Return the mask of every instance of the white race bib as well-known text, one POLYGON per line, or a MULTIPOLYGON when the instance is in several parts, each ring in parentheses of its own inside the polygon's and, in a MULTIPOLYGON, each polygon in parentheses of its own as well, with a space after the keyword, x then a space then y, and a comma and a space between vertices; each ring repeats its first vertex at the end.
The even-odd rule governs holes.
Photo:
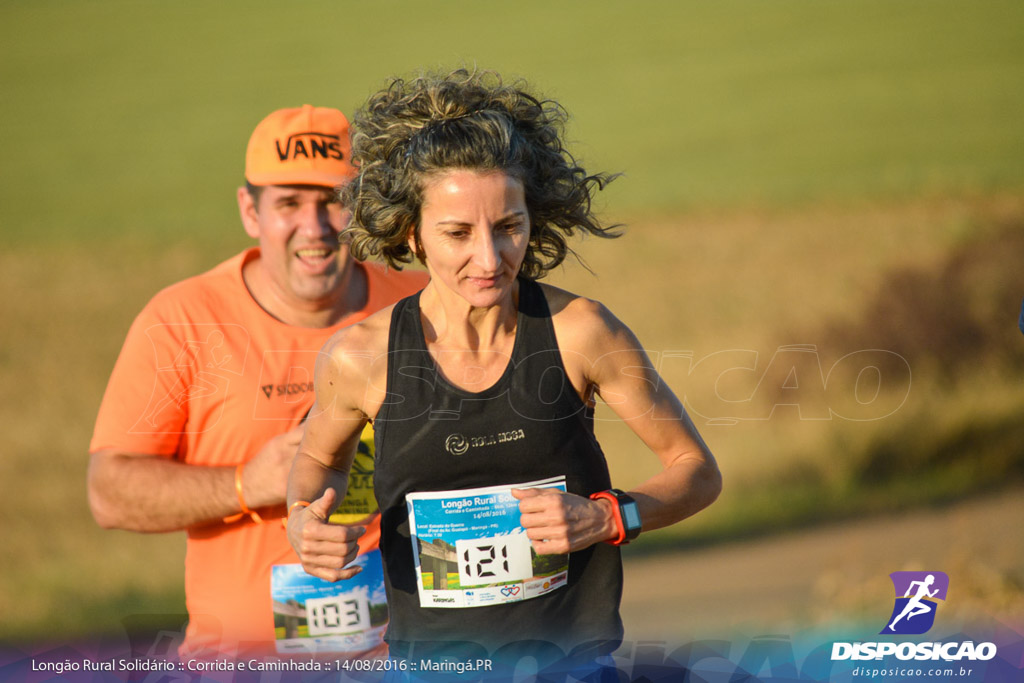
POLYGON ((275 565, 272 569, 271 588, 275 627, 276 649, 279 653, 332 652, 344 656, 356 656, 381 646, 388 621, 381 555, 379 549, 357 556, 352 566, 361 566, 363 570, 350 579, 332 583, 307 574, 299 564, 275 565))
POLYGON ((513 488, 553 488, 566 491, 564 476, 551 479, 510 485, 461 490, 413 493, 406 496, 421 607, 462 608, 524 600, 544 594, 565 585, 568 573, 568 555, 535 555, 530 541, 520 524, 519 501, 510 495, 513 488))

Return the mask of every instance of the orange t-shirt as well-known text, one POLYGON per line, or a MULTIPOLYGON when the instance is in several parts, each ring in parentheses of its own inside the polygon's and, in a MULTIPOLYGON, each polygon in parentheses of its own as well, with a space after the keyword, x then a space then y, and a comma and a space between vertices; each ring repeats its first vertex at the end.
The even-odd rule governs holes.
MULTIPOLYGON (((367 306, 328 328, 305 328, 288 325, 267 314, 250 295, 242 278, 242 266, 260 253, 255 247, 233 257, 208 272, 175 284, 157 294, 134 321, 113 371, 100 408, 89 452, 112 448, 125 452, 161 455, 192 465, 231 466, 248 461, 273 437, 299 424, 313 403, 313 370, 320 348, 333 333, 422 288, 427 280, 426 273, 390 271, 374 264, 356 264, 368 276, 367 306)), ((219 522, 188 528, 184 591, 190 619, 184 648, 187 652, 234 654, 249 650, 273 650, 274 632, 270 580, 272 565, 298 562, 281 522, 286 512, 284 506, 257 510, 264 523, 256 524, 247 517, 229 524, 219 522)))

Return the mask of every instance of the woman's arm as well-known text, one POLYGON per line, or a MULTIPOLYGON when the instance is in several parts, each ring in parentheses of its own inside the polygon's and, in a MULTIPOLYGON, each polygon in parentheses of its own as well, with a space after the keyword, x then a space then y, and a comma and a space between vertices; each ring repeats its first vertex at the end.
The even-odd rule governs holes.
POLYGON ((330 524, 328 518, 346 494, 349 470, 353 461, 362 431, 368 419, 360 402, 366 396, 371 363, 365 354, 353 354, 348 349, 354 336, 343 331, 329 341, 318 359, 314 376, 315 405, 305 423, 305 430, 289 476, 287 489, 288 517, 288 538, 307 573, 331 581, 350 578, 360 571, 359 567, 347 568, 358 553, 357 539, 366 531, 364 527, 330 524))
MULTIPOLYGON (((660 460, 663 470, 628 492, 637 502, 644 530, 663 528, 692 515, 711 504, 719 494, 722 484, 717 464, 676 396, 659 375, 633 333, 601 304, 580 297, 559 302, 556 295, 551 308, 556 311, 555 325, 562 356, 571 379, 577 387, 592 388, 660 460)), ((611 502, 549 492, 518 493, 523 524, 539 553, 567 552, 614 538, 617 534, 611 502)))
POLYGON ((632 331, 601 304, 579 299, 585 302, 590 314, 597 319, 587 356, 596 359, 587 375, 598 394, 660 460, 663 470, 629 492, 637 501, 645 531, 668 526, 688 517, 710 505, 721 492, 722 480, 716 462, 676 395, 658 373, 632 331))

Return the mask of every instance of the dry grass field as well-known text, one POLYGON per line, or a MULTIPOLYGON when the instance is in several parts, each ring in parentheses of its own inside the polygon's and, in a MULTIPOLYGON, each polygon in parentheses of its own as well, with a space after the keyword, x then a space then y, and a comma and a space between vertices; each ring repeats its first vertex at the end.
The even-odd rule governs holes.
MULTIPOLYGON (((788 486, 798 497, 816 488, 811 500, 789 502, 794 519, 816 514, 827 518, 844 507, 898 507, 901 499, 863 501, 859 479, 869 460, 886 448, 905 449, 904 457, 921 451, 920 472, 882 470, 907 478, 951 471, 972 458, 979 444, 963 443, 958 456, 939 456, 944 440, 955 441, 968 423, 1003 430, 1010 440, 999 444, 990 469, 927 484, 925 498, 957 494, 955 484, 995 483, 1020 474, 1024 435, 1012 427, 1024 404, 1021 381, 1022 348, 1014 322, 1020 296, 1019 272, 1024 201, 1009 197, 883 206, 828 207, 792 213, 723 214, 665 219, 630 227, 620 243, 592 240, 582 249, 595 276, 577 267, 555 280, 601 300, 631 326, 681 396, 721 463, 728 481, 721 505, 701 516, 708 520, 730 514, 732 499, 751 505, 766 484, 788 486), (907 364, 883 366, 874 381, 880 392, 863 406, 855 394, 874 385, 867 379, 843 373, 842 358, 866 349, 883 349, 907 364), (950 264, 971 261, 970 277, 949 277, 950 264), (788 360, 779 350, 795 346, 815 349, 788 360), (894 313, 877 314, 878 301, 886 301, 894 313), (827 392, 820 387, 834 365, 827 392), (920 292, 899 282, 921 282, 920 292)), ((637 481, 657 466, 642 454, 627 429, 606 412, 603 439, 618 481, 637 481)))
MULTIPOLYGON (((821 401, 839 400, 814 388, 814 367, 828 368, 863 342, 851 333, 836 342, 833 327, 859 324, 895 271, 938 275, 966 246, 1000 237, 1004 225, 1024 226, 1024 199, 1001 196, 892 205, 818 207, 799 211, 744 212, 664 216, 630 223, 619 241, 589 240, 578 245, 591 271, 570 262, 551 282, 603 301, 632 328, 687 405, 725 472, 726 488, 719 502, 690 522, 646 538, 629 556, 734 539, 869 513, 880 513, 982 493, 1021 479, 1024 437, 1011 427, 1024 409, 1020 353, 963 353, 964 372, 949 378, 934 370, 948 359, 908 354, 913 384, 881 385, 880 406, 887 391, 906 397, 896 410, 876 419, 854 421, 822 411, 821 401), (785 392, 787 378, 767 369, 779 348, 814 344, 818 363, 792 366, 806 389, 785 392), (688 372, 697 361, 720 353, 749 365, 738 372, 688 372), (886 447, 918 458, 915 470, 869 468, 886 447), (983 432, 970 443, 966 425, 988 426, 1003 436, 983 432), (969 469, 981 459, 989 471, 969 469)), ((7 621, 0 639, 39 638, 46 634, 117 631, 124 616, 180 613, 182 534, 146 536, 97 529, 85 502, 86 446, 104 383, 132 315, 158 287, 213 264, 220 255, 185 241, 158 252, 127 242, 89 247, 26 247, 0 254, 0 279, 6 292, 20 286, 19 295, 5 300, 2 375, 9 456, 0 460, 6 491, 0 505, 10 524, 0 551, 0 608, 31 615, 16 625, 7 621), (39 278, 38 262, 60 265, 39 278)), ((658 464, 621 422, 602 408, 598 428, 617 485, 628 487, 653 472, 658 464)), ((993 283, 969 283, 967 298, 1016 286, 1020 251, 1007 253, 1010 268, 985 264, 993 283)), ((874 341, 872 349, 916 348, 899 335, 874 341)), ((1015 308, 1004 311, 1007 334, 1015 336, 1015 308)), ((221 254, 242 244, 225 240, 221 254)), ((932 290, 942 296, 943 283, 935 280, 932 290)))

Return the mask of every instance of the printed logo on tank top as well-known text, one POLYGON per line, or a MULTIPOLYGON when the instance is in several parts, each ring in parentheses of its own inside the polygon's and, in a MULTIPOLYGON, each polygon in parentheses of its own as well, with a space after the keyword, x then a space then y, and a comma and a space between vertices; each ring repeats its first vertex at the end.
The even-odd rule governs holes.
POLYGON ((459 433, 453 433, 447 436, 445 443, 445 449, 448 453, 458 456, 463 455, 474 449, 486 448, 515 442, 526 438, 525 430, 520 428, 487 435, 473 435, 469 436, 459 433))

